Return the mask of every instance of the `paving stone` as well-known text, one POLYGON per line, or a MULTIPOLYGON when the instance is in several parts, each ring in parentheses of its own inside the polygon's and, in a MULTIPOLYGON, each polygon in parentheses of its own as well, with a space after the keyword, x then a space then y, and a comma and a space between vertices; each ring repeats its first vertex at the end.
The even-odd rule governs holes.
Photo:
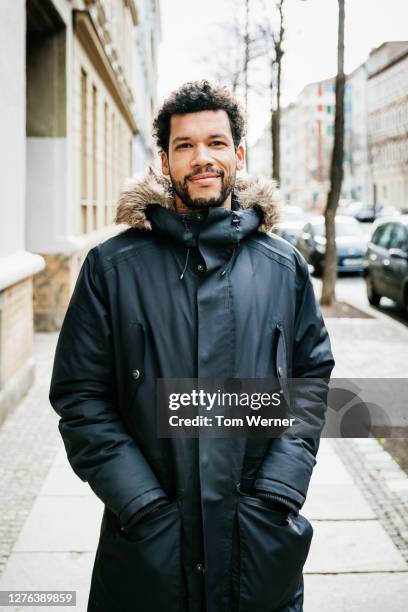
POLYGON ((9 612, 13 610, 20 610, 24 612, 42 612, 50 610, 70 612, 76 611, 85 612, 88 598, 91 576, 95 556, 94 552, 80 553, 19 553, 13 552, 0 579, 0 590, 73 590, 77 592, 77 607, 60 606, 56 607, 0 607, 0 612, 9 612))
POLYGON ((377 571, 395 571, 408 570, 408 565, 381 525, 379 521, 338 521, 334 522, 324 521, 312 521, 314 532, 310 553, 305 566, 305 572, 310 573, 370 572, 377 571))
POLYGON ((403 479, 398 478, 400 479, 388 479, 387 482, 387 486, 393 491, 398 492, 402 491, 407 492, 408 490, 408 480, 407 478, 403 479))
MULTIPOLYGON (((383 473, 374 468, 367 459, 367 454, 362 445, 352 440, 334 440, 334 447, 370 505, 386 531, 400 551, 404 559, 408 562, 408 545, 405 539, 399 536, 408 529, 408 476, 401 470, 399 474, 399 478, 393 481, 384 477, 383 473)), ((375 441, 377 452, 387 455, 386 451, 375 441)))
POLYGON ((92 551, 96 550, 99 528, 102 517, 103 505, 96 496, 67 497, 63 496, 57 497, 40 496, 38 497, 14 547, 14 551, 21 552, 48 551, 52 552, 73 551, 92 551))
POLYGON ((305 589, 304 612, 403 612, 407 609, 408 595, 408 573, 397 573, 340 574, 336 575, 305 575, 305 589))
POLYGON ((340 485, 353 484, 353 480, 349 473, 337 455, 328 454, 319 460, 318 460, 312 474, 311 484, 315 485, 320 484, 320 485, 327 484, 329 485, 336 484, 340 485))
POLYGON ((67 457, 66 451, 61 437, 60 439, 60 443, 58 446, 58 450, 55 456, 53 463, 54 466, 69 466, 69 463, 67 457))
POLYGON ((310 486, 306 501, 301 512, 309 519, 329 519, 333 520, 358 519, 375 519, 375 514, 372 509, 359 490, 354 484, 338 485, 325 485, 317 484, 313 481, 310 486))
POLYGON ((94 494, 88 483, 84 482, 75 474, 67 461, 65 465, 57 465, 54 463, 48 473, 41 490, 40 495, 82 496, 94 496, 94 494))
POLYGON ((332 375, 338 378, 406 378, 406 356, 408 341, 408 330, 403 326, 381 319, 333 319, 325 319, 325 323, 331 338, 332 347, 336 362, 332 375), (377 358, 380 354, 381 358, 377 358))
POLYGON ((321 438, 317 456, 317 460, 323 456, 329 455, 333 455, 337 454, 329 438, 321 438))

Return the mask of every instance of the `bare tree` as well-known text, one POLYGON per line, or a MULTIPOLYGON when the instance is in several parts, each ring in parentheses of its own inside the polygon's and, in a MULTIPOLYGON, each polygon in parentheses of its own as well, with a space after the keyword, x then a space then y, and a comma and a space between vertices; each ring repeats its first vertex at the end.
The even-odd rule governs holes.
POLYGON ((212 78, 217 82, 221 83, 230 89, 236 97, 242 92, 244 86, 243 81, 243 75, 242 60, 244 52, 244 40, 238 14, 233 11, 232 18, 229 22, 224 22, 216 24, 218 32, 214 37, 214 43, 211 49, 211 54, 207 54, 203 55, 200 61, 207 66, 211 67, 212 78))
POLYGON ((280 137, 281 103, 281 85, 283 49, 284 31, 284 19, 283 10, 284 0, 279 0, 277 4, 277 8, 279 15, 279 26, 277 34, 273 38, 275 53, 276 79, 276 108, 272 112, 271 118, 272 140, 273 174, 273 178, 280 184, 280 137))
POLYGON ((283 55, 284 25, 283 6, 285 0, 276 0, 271 12, 271 3, 267 3, 263 0, 262 5, 264 16, 262 22, 257 25, 258 36, 269 71, 269 79, 268 84, 270 103, 270 128, 272 159, 271 175, 276 181, 280 182, 280 125, 281 91, 282 59, 283 55), (279 25, 276 30, 275 17, 275 8, 279 16, 279 25))
POLYGON ((344 108, 345 86, 344 61, 344 40, 345 18, 345 0, 338 0, 339 11, 338 28, 338 67, 336 79, 336 106, 334 130, 334 142, 331 161, 330 182, 330 187, 325 212, 326 248, 324 264, 322 292, 320 300, 321 305, 331 305, 335 300, 335 287, 337 271, 337 255, 335 237, 335 218, 342 187, 343 175, 344 140, 344 108))
POLYGON ((272 157, 272 169, 271 176, 280 184, 280 144, 281 122, 281 102, 282 80, 282 63, 284 52, 285 26, 284 8, 285 0, 273 0, 273 9, 271 15, 270 6, 270 0, 267 7, 265 0, 263 4, 265 19, 259 29, 260 35, 264 42, 265 48, 265 57, 267 58, 270 72, 269 91, 271 107, 270 114, 271 145, 272 157))
MULTIPOLYGON (((242 0, 238 2, 231 0, 231 19, 227 22, 218 23, 220 35, 213 38, 218 42, 212 48, 211 55, 203 57, 202 61, 211 66, 213 75, 217 82, 224 84, 230 89, 234 95, 242 100, 247 125, 249 120, 248 111, 249 98, 251 94, 258 95, 264 95, 265 89, 265 69, 264 65, 265 57, 265 47, 263 39, 260 35, 260 25, 265 17, 257 10, 262 0, 242 0)), ((249 148, 245 139, 247 169, 249 170, 249 148)))

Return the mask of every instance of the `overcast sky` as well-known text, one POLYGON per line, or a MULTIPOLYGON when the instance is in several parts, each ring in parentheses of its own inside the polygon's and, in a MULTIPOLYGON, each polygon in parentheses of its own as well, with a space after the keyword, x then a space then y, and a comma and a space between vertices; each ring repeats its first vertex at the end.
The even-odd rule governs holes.
MULTIPOLYGON (((210 65, 220 32, 215 23, 231 19, 231 0, 161 0, 162 28, 162 40, 159 56, 159 93, 160 99, 185 81, 211 77, 210 65), (202 61, 202 57, 208 57, 208 68, 202 61)), ((286 0, 286 53, 284 57, 283 90, 284 104, 294 100, 303 87, 308 83, 333 76, 336 71, 336 57, 338 0, 286 0)), ((371 50, 388 40, 408 40, 408 0, 346 0, 346 71, 350 72, 363 63, 371 50)), ((259 135, 268 119, 268 95, 262 99, 252 98, 249 109, 249 143, 253 142, 259 135)), ((244 0, 235 0, 232 4, 238 10, 244 0)))

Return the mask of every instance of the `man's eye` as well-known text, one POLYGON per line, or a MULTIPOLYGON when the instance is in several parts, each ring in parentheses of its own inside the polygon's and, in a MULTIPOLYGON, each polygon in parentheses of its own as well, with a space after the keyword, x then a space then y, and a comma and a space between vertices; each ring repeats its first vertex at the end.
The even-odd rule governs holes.
POLYGON ((191 146, 190 143, 183 143, 179 145, 175 148, 177 149, 186 148, 191 146))
POLYGON ((225 145, 225 143, 221 141, 212 141, 211 144, 214 145, 218 146, 222 145, 221 146, 225 145))

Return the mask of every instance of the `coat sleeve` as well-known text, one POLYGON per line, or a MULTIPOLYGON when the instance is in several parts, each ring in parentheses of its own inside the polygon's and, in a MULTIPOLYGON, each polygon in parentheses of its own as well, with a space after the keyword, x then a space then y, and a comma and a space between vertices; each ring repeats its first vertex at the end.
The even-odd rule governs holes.
POLYGON ((296 302, 296 309, 292 350, 292 378, 296 379, 291 396, 291 413, 308 423, 307 431, 313 431, 313 438, 299 437, 285 435, 272 439, 267 453, 258 472, 254 487, 255 491, 265 491, 288 500, 300 510, 305 500, 320 441, 320 433, 324 425, 329 380, 334 364, 329 337, 318 305, 314 293, 312 282, 306 264, 302 258, 297 279, 296 302), (311 379, 303 384, 299 379, 311 379))
POLYGON ((119 518, 124 525, 137 511, 165 495, 147 461, 134 439, 129 433, 117 409, 115 394, 115 366, 109 312, 103 298, 103 293, 97 266, 98 253, 97 247, 89 252, 83 264, 59 335, 54 361, 49 397, 52 406, 60 418, 58 425, 72 469, 83 481, 87 481, 95 493, 119 518))

